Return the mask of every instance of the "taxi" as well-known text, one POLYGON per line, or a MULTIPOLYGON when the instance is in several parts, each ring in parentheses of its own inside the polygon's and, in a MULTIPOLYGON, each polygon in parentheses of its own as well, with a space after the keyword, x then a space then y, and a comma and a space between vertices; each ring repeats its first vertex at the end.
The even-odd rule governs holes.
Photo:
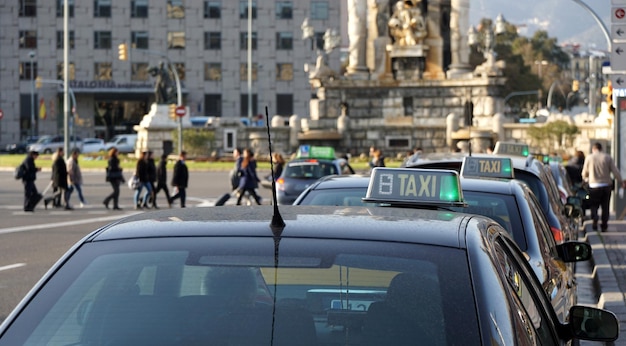
MULTIPOLYGON (((586 306, 571 306, 569 322, 560 322, 524 256, 507 232, 491 218, 449 210, 465 204, 457 172, 374 168, 365 200, 383 205, 379 207, 333 207, 267 206, 208 208, 204 214, 192 209, 171 209, 134 215, 98 229, 79 242, 53 266, 0 326, 0 345, 317 345, 403 345, 419 343, 430 345, 561 345, 573 339, 611 341, 619 336, 618 322, 613 312, 586 306)), ((566 246, 563 252, 572 257, 585 256, 584 249, 566 246)))

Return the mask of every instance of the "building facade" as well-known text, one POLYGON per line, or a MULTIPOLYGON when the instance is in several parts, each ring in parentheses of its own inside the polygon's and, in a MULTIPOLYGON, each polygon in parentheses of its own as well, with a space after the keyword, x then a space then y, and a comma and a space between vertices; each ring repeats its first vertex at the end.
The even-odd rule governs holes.
MULTIPOLYGON (((202 1, 178 0, 107 0, 79 1, 69 0, 69 86, 75 97, 72 122, 75 133, 84 137, 98 136, 107 139, 118 133, 131 133, 155 100, 154 79, 148 71, 163 62, 175 68, 180 78, 183 102, 189 109, 192 116, 243 118, 256 117, 268 107, 270 115, 290 116, 294 113, 307 118, 312 91, 304 65, 313 63, 318 49, 324 49, 323 35, 327 28, 340 29, 340 1, 326 0, 254 0, 206 0, 202 1), (251 36, 251 76, 248 78, 248 14, 250 2, 252 15, 251 36), (314 30, 313 37, 303 41, 301 25, 306 17, 314 30), (128 45, 127 60, 119 60, 119 44, 128 45), (252 94, 252 113, 248 106, 248 94, 252 94)), ((0 108, 4 115, 0 121, 0 145, 15 142, 31 134, 63 134, 63 7, 63 0, 13 0, 0 3, 0 108)), ((338 69, 339 51, 334 51, 329 60, 338 69)))

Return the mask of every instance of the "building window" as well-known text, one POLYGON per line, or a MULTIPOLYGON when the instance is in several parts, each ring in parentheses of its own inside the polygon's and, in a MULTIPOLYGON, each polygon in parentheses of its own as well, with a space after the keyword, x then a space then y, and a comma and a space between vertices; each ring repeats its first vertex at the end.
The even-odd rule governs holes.
POLYGON ((311 19, 322 20, 327 20, 328 18, 328 2, 326 1, 312 1, 311 4, 311 19))
POLYGON ((37 31, 31 30, 27 30, 29 31, 20 31, 19 34, 19 48, 37 48, 37 31))
POLYGON ((221 33, 219 32, 205 32, 204 41, 204 49, 207 50, 217 50, 221 49, 221 33))
POLYGON ((324 50, 324 32, 315 32, 314 35, 315 45, 315 49, 320 50, 324 50))
POLYGON ((281 81, 289 81, 293 80, 293 64, 289 63, 277 63, 276 66, 276 80, 281 81))
POLYGON ((94 64, 94 70, 95 74, 94 79, 97 80, 112 80, 112 63, 108 62, 97 62, 95 63, 94 64))
POLYGON ((148 63, 132 63, 131 68, 131 81, 147 81, 149 78, 148 67, 149 67, 148 63))
POLYGON ((279 50, 292 50, 293 48, 293 33, 291 32, 277 32, 276 35, 276 49, 279 50))
MULTIPOLYGON (((240 19, 247 19, 248 17, 248 0, 241 0, 240 3, 240 19)), ((252 1, 251 5, 252 7, 252 19, 256 19, 257 17, 257 6, 256 1, 252 1)))
POLYGON ((149 35, 147 31, 132 31, 131 34, 131 42, 132 48, 141 49, 148 49, 149 47, 149 35))
POLYGON ((205 116, 209 116, 222 117, 222 103, 221 94, 205 94, 205 116))
MULTIPOLYGON (((247 32, 241 32, 240 35, 240 49, 243 50, 247 50, 248 40, 247 42, 248 38, 247 32)), ((257 49, 257 33, 253 31, 252 36, 252 49, 255 50, 257 49)))
POLYGON ((392 137, 388 136, 390 137, 385 137, 385 142, 386 148, 397 149, 410 149, 411 147, 411 138, 402 136, 396 137, 392 137))
MULTIPOLYGON (((184 81, 186 76, 185 63, 173 63, 173 67, 175 68, 178 75, 180 81, 184 81)), ((172 78, 174 78, 173 75, 172 78)))
POLYGON ((111 16, 111 0, 94 0, 94 17, 110 18, 111 16))
POLYGON ((403 97, 403 101, 404 115, 407 116, 413 116, 414 109, 413 108, 413 98, 411 97, 403 97))
POLYGON ((284 116, 290 116, 294 114, 293 99, 293 94, 276 94, 276 114, 284 116))
POLYGON ((292 1, 278 1, 276 4, 276 18, 279 19, 292 19, 293 17, 293 5, 292 1))
MULTIPOLYGON (((64 3, 66 3, 62 0, 57 0, 56 15, 58 17, 63 17, 64 15, 64 3)), ((74 17, 74 0, 68 0, 69 16, 70 17, 74 17)))
POLYGON ((205 1, 204 4, 204 18, 218 19, 221 18, 221 2, 215 1, 205 1))
POLYGON ((205 63, 204 68, 204 79, 208 81, 221 81, 222 79, 221 63, 205 63))
POLYGON ((95 31, 94 34, 94 49, 111 49, 112 45, 112 36, 110 31, 95 31))
POLYGON ((36 9, 37 7, 36 0, 19 0, 19 16, 22 17, 36 17, 36 9))
POLYGON ((37 62, 33 62, 32 65, 33 73, 31 77, 31 62, 21 62, 20 65, 20 71, 19 69, 20 76, 20 80, 29 80, 34 79, 38 76, 37 69, 37 62))
MULTIPOLYGON (((240 81, 247 81, 248 76, 247 71, 248 73, 247 63, 241 63, 240 66, 240 81)), ((253 63, 252 66, 252 80, 255 81, 257 80, 257 63, 253 63)))
POLYGON ((185 18, 184 5, 184 1, 182 0, 168 0, 167 3, 167 18, 172 19, 180 19, 185 18))
POLYGON ((169 32, 168 31, 167 36, 168 49, 184 49, 185 47, 185 32, 169 32))
MULTIPOLYGON (((64 80, 64 63, 62 62, 57 64, 57 80, 64 80)), ((75 80, 75 64, 71 62, 70 61, 69 68, 69 80, 75 80)))
POLYGON ((131 3, 131 18, 148 18, 148 0, 132 0, 131 3))
MULTIPOLYGON (((57 31, 56 38, 56 48, 59 49, 64 49, 64 32, 62 31, 57 31)), ((69 43, 70 49, 74 49, 75 47, 75 34, 73 30, 69 32, 69 43)))
MULTIPOLYGON (((248 117, 248 94, 241 94, 240 101, 241 108, 240 111, 241 117, 248 117)), ((258 114, 258 110, 257 103, 258 99, 257 94, 252 94, 252 115, 258 114)))
MULTIPOLYGON (((237 130, 235 129, 224 129, 223 148, 224 152, 229 152, 234 151, 235 148, 237 148, 237 130)), ((29 114, 26 112, 22 112, 22 114, 29 114)), ((29 127, 24 127, 27 128, 29 127)))

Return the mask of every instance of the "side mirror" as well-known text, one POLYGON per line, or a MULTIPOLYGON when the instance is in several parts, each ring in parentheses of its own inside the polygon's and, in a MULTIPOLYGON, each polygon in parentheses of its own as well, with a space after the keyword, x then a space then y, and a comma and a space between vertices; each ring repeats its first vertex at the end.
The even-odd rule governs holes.
POLYGON ((569 315, 570 320, 568 324, 570 330, 573 338, 584 340, 603 341, 608 342, 616 340, 619 335, 619 324, 615 314, 609 311, 585 306, 571 306, 569 315))
POLYGON ((591 246, 587 243, 578 241, 568 241, 561 244, 558 244, 556 248, 559 255, 560 259, 567 263, 572 262, 576 262, 589 260, 592 256, 592 250, 591 246))

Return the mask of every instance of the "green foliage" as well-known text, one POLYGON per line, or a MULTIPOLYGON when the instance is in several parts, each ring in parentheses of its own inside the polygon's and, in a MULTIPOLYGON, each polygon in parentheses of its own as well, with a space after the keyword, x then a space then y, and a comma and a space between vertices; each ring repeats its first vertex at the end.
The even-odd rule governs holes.
MULTIPOLYGON (((183 149, 187 152, 189 157, 206 157, 210 155, 215 145, 215 134, 213 130, 201 128, 192 128, 190 129, 184 129, 182 134, 183 140, 183 149)), ((172 133, 174 148, 178 148, 178 131, 174 130, 172 133)))
POLYGON ((562 120, 559 120, 547 123, 540 126, 536 125, 529 128, 527 133, 531 141, 531 145, 536 148, 540 148, 541 152, 546 153, 557 151, 557 152, 562 151, 561 148, 567 148, 571 147, 575 136, 580 133, 579 128, 575 125, 562 120))

